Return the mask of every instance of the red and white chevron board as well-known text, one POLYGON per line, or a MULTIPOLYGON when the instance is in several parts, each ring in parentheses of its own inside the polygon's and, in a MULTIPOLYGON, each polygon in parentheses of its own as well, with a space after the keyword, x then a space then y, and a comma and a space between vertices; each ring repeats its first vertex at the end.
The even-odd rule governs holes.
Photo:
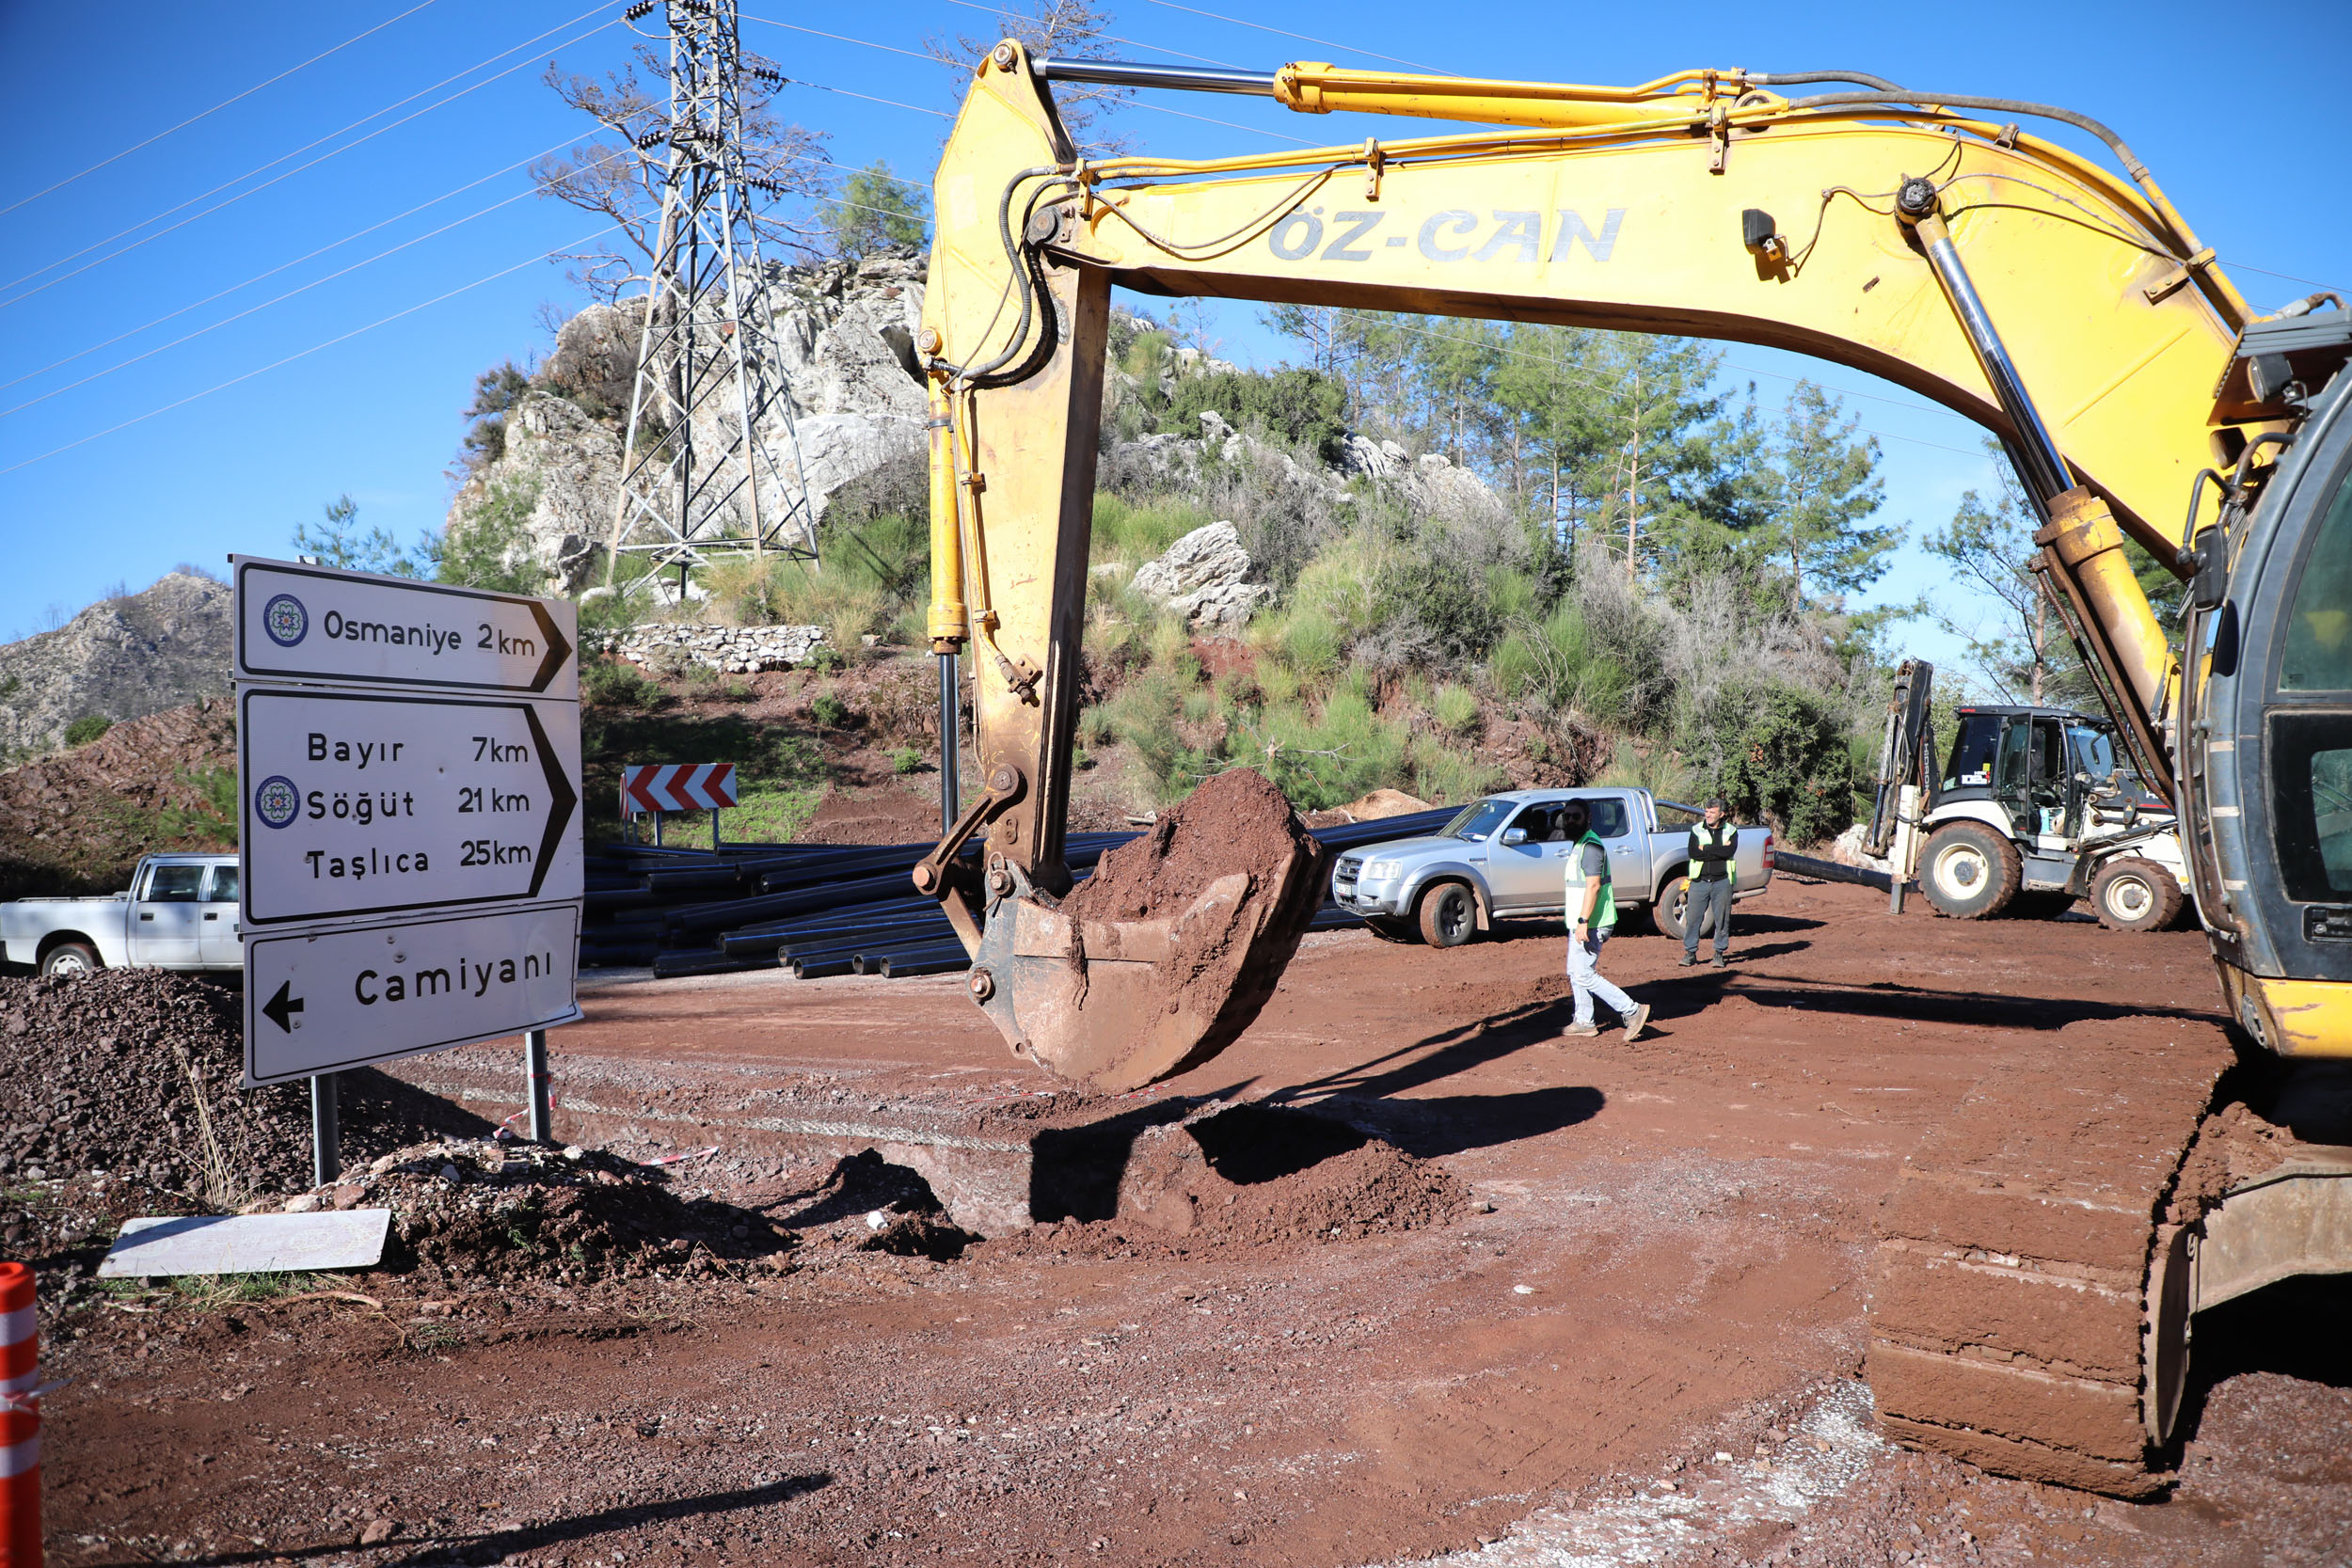
POLYGON ((620 794, 624 816, 635 812, 673 812, 738 806, 738 785, 732 764, 706 765, 628 765, 622 769, 620 794))

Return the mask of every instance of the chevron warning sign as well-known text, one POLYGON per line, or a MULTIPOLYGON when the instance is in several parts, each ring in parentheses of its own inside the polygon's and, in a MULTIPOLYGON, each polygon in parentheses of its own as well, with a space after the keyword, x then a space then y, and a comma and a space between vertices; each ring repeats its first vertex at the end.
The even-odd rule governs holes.
POLYGON ((739 805, 738 785, 733 764, 701 765, 628 765, 622 768, 620 789, 622 815, 715 809, 739 805))

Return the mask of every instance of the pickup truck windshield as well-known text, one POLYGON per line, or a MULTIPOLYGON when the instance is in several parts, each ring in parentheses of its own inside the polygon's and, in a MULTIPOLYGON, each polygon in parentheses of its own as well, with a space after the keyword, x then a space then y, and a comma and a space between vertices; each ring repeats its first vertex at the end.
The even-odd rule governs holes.
POLYGON ((1502 800, 1488 799, 1474 802, 1462 810, 1438 835, 1476 842, 1486 841, 1515 808, 1516 802, 1502 800))

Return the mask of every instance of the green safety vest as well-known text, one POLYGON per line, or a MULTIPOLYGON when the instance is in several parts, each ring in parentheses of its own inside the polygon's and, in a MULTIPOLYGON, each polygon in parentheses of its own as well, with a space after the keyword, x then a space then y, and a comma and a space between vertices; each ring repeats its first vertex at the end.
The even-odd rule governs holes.
MULTIPOLYGON (((1692 832, 1710 839, 1718 846, 1728 844, 1736 848, 1738 829, 1727 816, 1711 831, 1703 821, 1693 824, 1692 832)), ((1699 879, 1703 863, 1695 858, 1687 862, 1687 876, 1689 880, 1694 882, 1699 879)), ((1736 860, 1726 863, 1726 879, 1736 890, 1737 870, 1736 860)))
POLYGON ((1581 868, 1581 848, 1586 846, 1601 848, 1604 856, 1603 869, 1600 875, 1600 889, 1588 927, 1596 931, 1613 928, 1616 922, 1613 880, 1606 860, 1606 847, 1596 834, 1588 831, 1571 848, 1566 858, 1565 879, 1565 920, 1572 929, 1581 904, 1586 879, 1581 868))

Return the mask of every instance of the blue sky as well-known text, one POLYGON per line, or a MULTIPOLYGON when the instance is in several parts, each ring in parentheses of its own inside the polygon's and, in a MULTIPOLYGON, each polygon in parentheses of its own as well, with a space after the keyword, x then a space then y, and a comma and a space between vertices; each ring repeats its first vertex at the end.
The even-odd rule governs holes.
MULTIPOLYGON (((0 638, 24 634, 123 582, 137 588, 183 560, 218 567, 229 551, 284 555, 292 531, 342 492, 404 539, 441 521, 472 375, 501 359, 544 350, 541 306, 577 306, 561 266, 538 260, 583 237, 594 220, 532 195, 521 166, 586 132, 538 80, 547 64, 600 72, 627 56, 621 7, 548 0, 43 6, 0 0, 0 92, 12 106, 10 152, 0 176, 0 527, 11 570, 0 576, 0 638)), ((2352 284, 2347 182, 2328 138, 2304 132, 2311 62, 2352 56, 2352 6, 2270 6, 2219 70, 2210 8, 1982 4, 1969 8, 1686 4, 1668 10, 1477 3, 1437 8, 1382 0, 1116 1, 1122 55, 1270 68, 1294 58, 1377 64, 1383 55, 1464 74, 1630 83, 1690 65, 1859 69, 1912 84, 2065 103, 2118 127, 2261 308, 2299 296, 2315 281, 2352 284)), ((916 57, 927 37, 993 32, 986 8, 943 0, 851 7, 744 0, 744 40, 804 83, 784 89, 779 112, 830 136, 829 157, 927 178, 953 100, 948 73, 916 57)), ((1730 344, 1725 375, 1774 404, 1800 374, 1840 389, 1884 449, 1888 518, 1938 525, 1964 489, 1994 482, 1973 426, 1871 377, 1788 354, 1730 344)), ((1308 128, 1271 103, 1152 94, 1119 117, 1141 150, 1209 154, 1361 135, 1335 118, 1308 128)), ((1271 364, 1285 353, 1245 306, 1226 306, 1212 325, 1231 358, 1271 364)), ((1909 547, 1872 600, 1950 594, 1941 572, 1909 547)), ((1950 641, 1919 622, 1899 638, 1906 648, 1948 659, 1950 641)))

